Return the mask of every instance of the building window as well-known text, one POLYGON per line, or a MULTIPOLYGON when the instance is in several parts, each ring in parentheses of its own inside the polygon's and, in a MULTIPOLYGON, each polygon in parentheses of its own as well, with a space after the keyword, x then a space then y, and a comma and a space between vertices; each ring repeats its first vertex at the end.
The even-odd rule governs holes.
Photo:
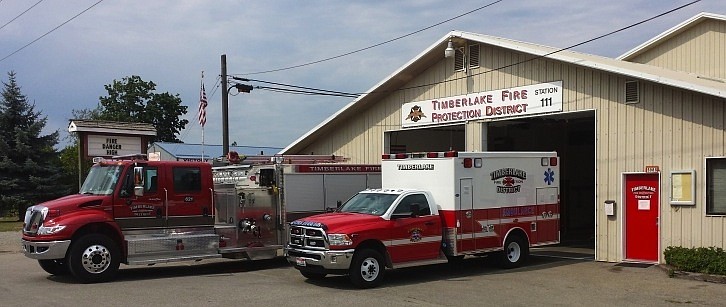
POLYGON ((458 48, 455 50, 454 65, 454 70, 456 71, 460 71, 465 69, 465 53, 463 48, 458 48))
POLYGON ((454 60, 454 71, 461 71, 466 69, 477 68, 480 66, 480 44, 472 44, 465 47, 467 48, 461 47, 455 49, 454 60))
POLYGON ((480 56, 480 46, 479 44, 475 44, 473 45, 469 45, 469 55, 468 60, 469 58, 468 67, 471 68, 477 68, 481 65, 479 64, 480 56))
POLYGON ((726 215, 726 158, 723 157, 719 158, 706 158, 706 213, 709 215, 726 215))
POLYGON ((173 177, 174 190, 177 192, 184 193, 197 192, 201 191, 201 172, 199 168, 182 167, 178 167, 173 169, 173 177))

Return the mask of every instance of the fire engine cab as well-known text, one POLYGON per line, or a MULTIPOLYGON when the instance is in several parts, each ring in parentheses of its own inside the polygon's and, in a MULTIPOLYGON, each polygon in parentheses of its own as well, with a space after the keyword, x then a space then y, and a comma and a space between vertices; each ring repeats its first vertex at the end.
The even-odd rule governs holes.
POLYGON ((324 212, 344 201, 361 189, 380 186, 380 166, 344 164, 334 157, 326 156, 274 156, 270 160, 244 164, 215 167, 205 162, 149 161, 140 155, 98 161, 91 169, 78 194, 66 196, 30 207, 26 210, 21 243, 26 256, 37 260, 43 269, 53 275, 71 274, 83 282, 100 282, 112 279, 121 264, 149 264, 223 257, 227 258, 264 259, 283 256, 288 220, 324 212))
POLYGON ((334 212, 307 217, 290 222, 288 243, 285 249, 287 259, 307 278, 322 278, 329 274, 348 274, 353 284, 363 288, 374 287, 381 282, 387 268, 391 269, 451 261, 469 255, 497 254, 506 268, 520 266, 527 259, 530 247, 559 243, 559 158, 555 152, 433 152, 422 154, 384 154, 382 164, 382 188, 362 190, 334 212))

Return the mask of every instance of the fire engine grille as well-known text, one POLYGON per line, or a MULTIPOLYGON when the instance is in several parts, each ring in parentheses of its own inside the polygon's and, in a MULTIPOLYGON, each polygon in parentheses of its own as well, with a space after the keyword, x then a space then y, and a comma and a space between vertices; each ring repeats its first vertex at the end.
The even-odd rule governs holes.
POLYGON ((38 228, 42 225, 43 219, 43 215, 41 211, 31 208, 26 211, 26 215, 24 219, 24 224, 23 232, 28 235, 34 235, 38 233, 38 228))
POLYGON ((290 226, 290 238, 289 243, 291 247, 301 248, 305 248, 317 250, 324 250, 328 249, 328 245, 326 241, 326 234, 322 229, 318 228, 299 226, 290 226))

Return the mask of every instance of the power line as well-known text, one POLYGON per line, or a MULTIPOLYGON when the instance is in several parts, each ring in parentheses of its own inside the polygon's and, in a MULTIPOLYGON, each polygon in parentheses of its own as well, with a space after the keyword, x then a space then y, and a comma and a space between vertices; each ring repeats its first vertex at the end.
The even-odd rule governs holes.
POLYGON ((308 91, 292 89, 281 88, 273 87, 261 86, 257 86, 253 88, 268 90, 278 92, 294 94, 310 95, 325 96, 346 97, 351 98, 355 98, 359 95, 344 94, 340 94, 328 93, 316 91, 308 91))
POLYGON ((269 73, 293 69, 311 65, 320 63, 343 57, 360 52, 380 46, 398 40, 405 38, 451 21, 478 11, 491 6, 504 0, 498 0, 453 17, 429 26, 392 39, 363 48, 352 51, 339 55, 302 64, 286 67, 269 70, 237 74, 229 74, 232 75, 251 75, 269 73))
POLYGON ((104 0, 99 0, 99 1, 95 3, 89 7, 85 9, 76 15, 57 26, 39 37, 20 48, 11 53, 0 60, 0 62, 1 62, 12 56, 22 50, 34 43, 63 26, 73 20, 79 16, 97 5, 103 1, 104 0))
POLYGON ((580 46, 606 37, 623 31, 655 19, 677 11, 701 1, 702 0, 696 0, 691 2, 667 11, 646 19, 610 32, 567 47, 563 48, 541 55, 529 59, 495 68, 467 76, 452 79, 441 82, 426 84, 403 88, 396 89, 395 91, 425 87, 459 80, 492 72, 501 70, 518 65, 540 59, 545 58, 550 55, 554 54, 580 46))
POLYGON ((349 96, 356 97, 362 95, 359 93, 351 93, 336 91, 307 87, 293 85, 260 80, 244 78, 232 77, 235 80, 249 82, 256 82, 269 84, 288 87, 293 88, 308 90, 324 93, 336 94, 338 95, 330 95, 333 96, 349 96))
MULTIPOLYGON (((345 94, 355 95, 354 98, 360 95, 376 93, 389 93, 404 90, 431 86, 455 81, 501 70, 543 58, 567 50, 598 40, 637 26, 647 22, 661 17, 677 11, 701 1, 702 0, 696 0, 691 2, 632 24, 593 38, 583 41, 579 43, 528 59, 485 71, 479 72, 475 74, 443 81, 390 90, 384 91, 374 91, 356 94, 348 93, 345 94)), ((254 82, 259 82, 286 86, 300 88, 306 88, 304 87, 252 79, 242 79, 254 82)), ((316 89, 314 90, 335 93, 336 91, 316 89)), ((288 91, 279 91, 283 93, 288 91)), ((344 92, 336 92, 340 94, 344 92)), ((298 93, 291 93, 292 94, 300 94, 298 93)))
MULTIPOLYGON (((4 25, 0 26, 0 30, 17 19, 22 16, 27 12, 45 0, 39 0, 39 1, 21 13, 17 16, 6 23, 4 25)), ((1 0, 0 0, 1 3, 3 1, 1 0)))

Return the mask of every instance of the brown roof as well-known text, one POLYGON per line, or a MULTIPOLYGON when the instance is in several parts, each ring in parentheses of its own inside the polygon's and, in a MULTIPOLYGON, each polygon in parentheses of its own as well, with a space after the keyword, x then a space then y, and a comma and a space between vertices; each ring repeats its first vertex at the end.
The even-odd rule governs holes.
POLYGON ((132 131, 139 132, 138 134, 147 135, 156 135, 156 129, 153 124, 143 123, 126 122, 106 121, 72 119, 69 124, 69 131, 72 132, 86 131, 93 132, 106 132, 115 130, 128 132, 132 131))

